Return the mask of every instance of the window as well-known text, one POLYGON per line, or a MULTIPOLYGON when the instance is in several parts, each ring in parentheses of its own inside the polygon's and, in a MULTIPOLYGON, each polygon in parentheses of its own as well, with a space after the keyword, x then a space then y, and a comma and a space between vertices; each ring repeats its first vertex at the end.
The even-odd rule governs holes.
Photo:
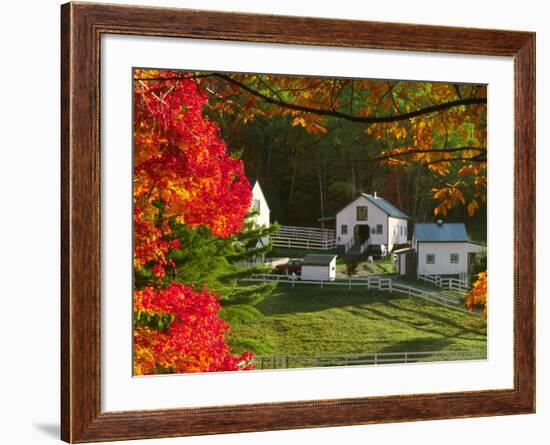
POLYGON ((406 238, 407 235, 407 226, 404 226, 404 234, 406 238))
POLYGON ((457 253, 451 253, 450 256, 450 262, 453 263, 459 263, 459 254, 457 253))
POLYGON ((348 226, 344 224, 342 225, 341 226, 341 234, 343 235, 347 235, 348 233, 348 226))
POLYGON ((400 226, 400 236, 403 236, 403 226, 400 226))
POLYGON ((253 210, 259 212, 260 212, 260 200, 258 199, 254 199, 253 204, 253 210))
POLYGON ((374 235, 376 234, 376 229, 377 228, 373 227, 371 229, 371 234, 374 235))
POLYGON ((383 226, 382 224, 378 224, 376 227, 376 233, 378 234, 382 234, 383 232, 383 226))
POLYGON ((359 220, 367 220, 368 218, 368 207, 364 206, 357 206, 356 209, 356 219, 359 220))
POLYGON ((426 254, 426 264, 435 264, 435 254, 426 254))

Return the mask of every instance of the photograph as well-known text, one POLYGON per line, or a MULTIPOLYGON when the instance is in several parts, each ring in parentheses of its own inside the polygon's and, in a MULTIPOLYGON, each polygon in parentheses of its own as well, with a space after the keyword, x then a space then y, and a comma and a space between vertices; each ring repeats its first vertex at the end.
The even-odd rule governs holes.
POLYGON ((344 366, 378 366, 487 360, 487 85, 410 79, 376 79, 264 73, 220 72, 137 67, 132 70, 133 108, 133 376, 208 372, 253 371, 344 366))

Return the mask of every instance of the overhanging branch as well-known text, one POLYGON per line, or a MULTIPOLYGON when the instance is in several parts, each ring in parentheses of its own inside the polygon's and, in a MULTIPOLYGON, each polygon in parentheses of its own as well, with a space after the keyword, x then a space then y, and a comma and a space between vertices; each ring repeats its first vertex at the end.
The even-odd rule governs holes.
POLYGON ((338 111, 312 107, 284 101, 278 98, 274 98, 260 92, 242 82, 238 81, 227 75, 219 73, 213 73, 210 74, 161 78, 136 78, 133 80, 150 81, 167 81, 185 78, 210 77, 216 77, 223 80, 256 97, 261 99, 267 103, 291 110, 320 115, 325 116, 330 116, 346 120, 352 122, 368 124, 369 123, 386 123, 407 120, 412 118, 437 112, 460 106, 465 106, 477 104, 487 104, 487 98, 463 98, 458 100, 446 102, 418 109, 410 112, 390 115, 386 116, 359 116, 338 111))

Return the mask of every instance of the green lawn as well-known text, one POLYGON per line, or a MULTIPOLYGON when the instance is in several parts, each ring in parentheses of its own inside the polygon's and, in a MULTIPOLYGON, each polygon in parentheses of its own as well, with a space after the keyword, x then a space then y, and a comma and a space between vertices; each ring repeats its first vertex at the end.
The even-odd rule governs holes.
POLYGON ((363 289, 352 289, 332 287, 322 289, 314 285, 297 285, 294 289, 288 284, 280 283, 274 293, 257 305, 263 316, 231 328, 237 336, 259 339, 271 346, 269 351, 262 351, 262 354, 283 355, 348 354, 358 353, 482 349, 486 349, 486 323, 478 317, 447 308, 416 298, 363 289))

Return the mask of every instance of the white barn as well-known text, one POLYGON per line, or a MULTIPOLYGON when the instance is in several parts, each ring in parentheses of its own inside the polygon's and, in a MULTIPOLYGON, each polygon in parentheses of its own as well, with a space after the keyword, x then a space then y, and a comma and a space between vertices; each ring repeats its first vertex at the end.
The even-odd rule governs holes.
POLYGON ((407 243, 407 228, 408 216, 388 201, 379 196, 362 193, 336 214, 336 227, 337 245, 339 250, 351 254, 360 254, 369 245, 385 245, 389 253, 395 244, 407 243))
POLYGON ((475 254, 482 250, 483 246, 469 241, 464 223, 444 223, 440 220, 436 223, 416 224, 413 235, 411 248, 396 251, 396 268, 399 274, 410 274, 414 271, 417 275, 462 276, 468 273, 475 254))
POLYGON ((302 263, 301 272, 301 280, 328 281, 333 281, 336 277, 336 261, 337 255, 329 254, 311 254, 305 256, 302 263))

